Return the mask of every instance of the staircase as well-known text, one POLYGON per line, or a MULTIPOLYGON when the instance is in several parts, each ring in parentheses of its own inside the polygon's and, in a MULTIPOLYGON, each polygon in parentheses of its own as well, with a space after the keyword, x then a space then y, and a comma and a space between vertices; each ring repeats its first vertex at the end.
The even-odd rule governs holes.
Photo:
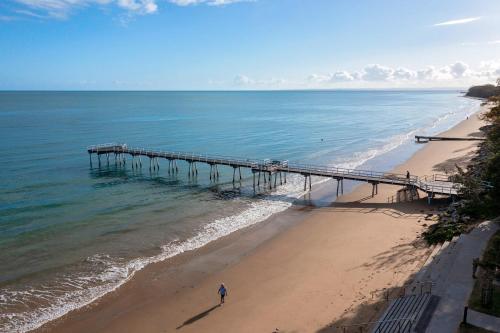
POLYGON ((419 295, 414 295, 404 296, 393 300, 379 322, 372 331, 373 333, 412 332, 420 315, 429 302, 431 295, 428 293, 424 293, 419 295))
POLYGON ((403 188, 398 190, 396 194, 391 196, 387 198, 387 203, 392 203, 407 202, 420 199, 420 196, 418 190, 414 187, 405 187, 403 188))
POLYGON ((371 331, 375 333, 410 332, 416 332, 417 327, 427 326, 418 322, 421 319, 432 298, 438 298, 431 294, 438 293, 444 287, 444 283, 438 283, 446 273, 452 266, 457 257, 458 249, 460 245, 458 236, 449 241, 434 246, 431 253, 415 277, 412 283, 404 287, 403 296, 397 298, 391 301, 387 309, 371 331))

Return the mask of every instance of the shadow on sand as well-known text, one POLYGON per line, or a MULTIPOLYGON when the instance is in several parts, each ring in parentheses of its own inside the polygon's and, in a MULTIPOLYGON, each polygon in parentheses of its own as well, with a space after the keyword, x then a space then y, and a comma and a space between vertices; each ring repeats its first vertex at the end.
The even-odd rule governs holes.
POLYGON ((354 201, 352 202, 336 202, 331 205, 332 206, 319 208, 320 211, 343 212, 350 212, 362 214, 371 214, 375 213, 382 214, 395 218, 416 219, 422 219, 422 213, 430 211, 434 211, 450 203, 448 198, 435 198, 430 206, 425 197, 408 202, 388 203, 370 203, 354 201))
MULTIPOLYGON (((391 300, 403 295, 401 286, 395 286, 380 290, 381 294, 375 293, 370 300, 366 300, 359 304, 354 306, 353 304, 347 309, 341 317, 334 320, 327 325, 316 331, 316 333, 335 333, 339 332, 346 333, 366 333, 371 331, 374 327, 376 322, 387 308, 391 300)), ((373 267, 374 270, 380 269, 388 265, 397 268, 409 263, 408 259, 401 263, 396 263, 399 256, 395 253, 399 252, 395 246, 392 250, 378 255, 373 263, 366 265, 373 267), (389 252, 393 252, 392 256, 389 252)), ((410 244, 406 244, 398 247, 408 247, 402 251, 407 255, 412 252, 410 244)), ((411 274, 405 282, 408 283, 412 281, 416 274, 411 274)))
MULTIPOLYGON (((345 333, 365 333, 369 332, 373 326, 369 324, 363 325, 363 323, 375 322, 387 307, 388 303, 386 300, 381 299, 371 303, 363 303, 356 307, 352 316, 341 318, 332 322, 328 325, 315 332, 318 333, 336 333, 340 332, 345 333)), ((388 292, 391 292, 390 288, 388 292)))
MULTIPOLYGON (((476 152, 472 151, 470 152, 458 157, 451 158, 443 162, 437 164, 433 166, 433 171, 443 173, 441 172, 448 173, 455 173, 457 169, 457 165, 461 167, 461 168, 465 168, 475 156, 475 153, 476 152)), ((470 150, 470 147, 465 148, 470 150)))
POLYGON ((183 327, 191 324, 205 317, 209 314, 216 309, 220 307, 220 304, 218 304, 198 314, 183 322, 184 323, 176 328, 177 330, 182 328, 183 327))

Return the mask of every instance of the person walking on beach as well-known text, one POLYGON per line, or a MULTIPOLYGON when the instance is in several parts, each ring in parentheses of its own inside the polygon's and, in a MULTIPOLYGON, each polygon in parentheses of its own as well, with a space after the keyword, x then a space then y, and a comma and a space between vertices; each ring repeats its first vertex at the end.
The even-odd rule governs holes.
POLYGON ((220 300, 220 303, 221 305, 225 303, 224 302, 225 297, 228 293, 226 287, 225 289, 224 283, 221 283, 220 287, 218 291, 218 295, 219 293, 221 298, 220 300))
POLYGON ((410 173, 407 169, 406 177, 409 182, 410 179, 410 173))

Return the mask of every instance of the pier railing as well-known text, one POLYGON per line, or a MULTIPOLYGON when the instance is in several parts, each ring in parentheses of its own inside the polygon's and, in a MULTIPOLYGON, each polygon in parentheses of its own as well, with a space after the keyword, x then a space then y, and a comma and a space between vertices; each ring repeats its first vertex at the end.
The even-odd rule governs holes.
POLYGON ((396 185, 417 188, 428 193, 436 194, 457 195, 460 185, 449 181, 449 177, 442 175, 435 176, 431 179, 396 173, 372 171, 371 170, 351 169, 339 167, 292 162, 283 160, 239 158, 231 156, 203 154, 184 152, 169 151, 130 147, 122 143, 107 143, 87 147, 87 153, 100 155, 105 154, 129 154, 134 158, 144 156, 153 159, 163 158, 170 161, 183 160, 193 164, 197 162, 206 163, 212 166, 223 165, 230 166, 234 168, 249 168, 254 172, 259 172, 259 180, 261 172, 272 174, 281 173, 291 173, 300 174, 306 177, 316 176, 333 178, 339 181, 349 180, 369 182, 375 187, 379 184, 396 185))
POLYGON ((418 143, 426 143, 430 141, 484 141, 487 139, 480 137, 451 137, 431 136, 425 136, 415 135, 415 141, 418 143))
POLYGON ((410 184, 418 180, 418 176, 411 176, 408 178, 405 174, 392 173, 358 169, 350 169, 338 167, 295 163, 288 163, 288 167, 283 169, 286 171, 313 174, 333 176, 337 175, 343 177, 349 176, 362 177, 368 179, 383 179, 388 182, 392 181, 398 184, 410 184))
POLYGON ((452 180, 453 175, 445 174, 434 174, 430 175, 425 175, 419 178, 422 180, 427 181, 434 181, 447 182, 451 182, 452 180))
POLYGON ((415 184, 415 186, 427 193, 432 193, 452 195, 457 195, 459 190, 462 185, 458 183, 454 183, 450 182, 447 183, 443 182, 429 182, 423 181, 419 179, 415 184))
POLYGON ((264 160, 248 159, 238 158, 229 156, 219 155, 210 155, 193 153, 181 152, 170 151, 156 150, 150 150, 134 148, 129 148, 122 152, 128 153, 132 155, 138 155, 159 157, 169 159, 174 159, 192 161, 210 163, 214 163, 222 165, 231 164, 236 164, 244 166, 250 166, 256 163, 259 165, 264 165, 264 160))

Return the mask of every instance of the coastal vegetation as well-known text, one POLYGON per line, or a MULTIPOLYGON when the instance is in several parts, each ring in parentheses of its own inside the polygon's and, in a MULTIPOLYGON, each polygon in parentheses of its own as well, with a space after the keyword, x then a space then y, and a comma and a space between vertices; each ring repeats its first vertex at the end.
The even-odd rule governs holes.
POLYGON ((460 195, 463 199, 450 205, 447 209, 439 214, 439 222, 431 226, 424 234, 425 239, 430 243, 437 243, 449 240, 453 237, 469 230, 480 220, 500 216, 500 78, 496 86, 490 85, 471 87, 466 96, 479 97, 489 95, 484 103, 490 106, 488 111, 481 116, 489 124, 481 128, 486 140, 480 144, 480 149, 465 170, 457 166, 457 175, 455 180, 463 184, 460 195))
POLYGON ((500 286, 492 282, 500 277, 500 270, 498 269, 500 266, 500 231, 497 231, 489 241, 487 246, 481 259, 478 263, 480 269, 476 276, 477 276, 471 296, 469 300, 469 307, 480 312, 494 315, 500 317, 500 286))
POLYGON ((466 94, 466 96, 470 97, 483 98, 488 98, 500 95, 500 87, 499 83, 500 79, 497 81, 497 86, 490 84, 483 85, 477 86, 473 86, 469 88, 466 94))
POLYGON ((461 212, 469 215, 474 218, 490 218, 500 215, 500 108, 500 90, 498 95, 490 97, 488 101, 491 105, 491 108, 481 116, 490 124, 481 129, 485 135, 486 139, 480 146, 476 156, 466 170, 462 170, 458 168, 459 173, 458 177, 464 186, 461 193, 465 200, 461 212))

